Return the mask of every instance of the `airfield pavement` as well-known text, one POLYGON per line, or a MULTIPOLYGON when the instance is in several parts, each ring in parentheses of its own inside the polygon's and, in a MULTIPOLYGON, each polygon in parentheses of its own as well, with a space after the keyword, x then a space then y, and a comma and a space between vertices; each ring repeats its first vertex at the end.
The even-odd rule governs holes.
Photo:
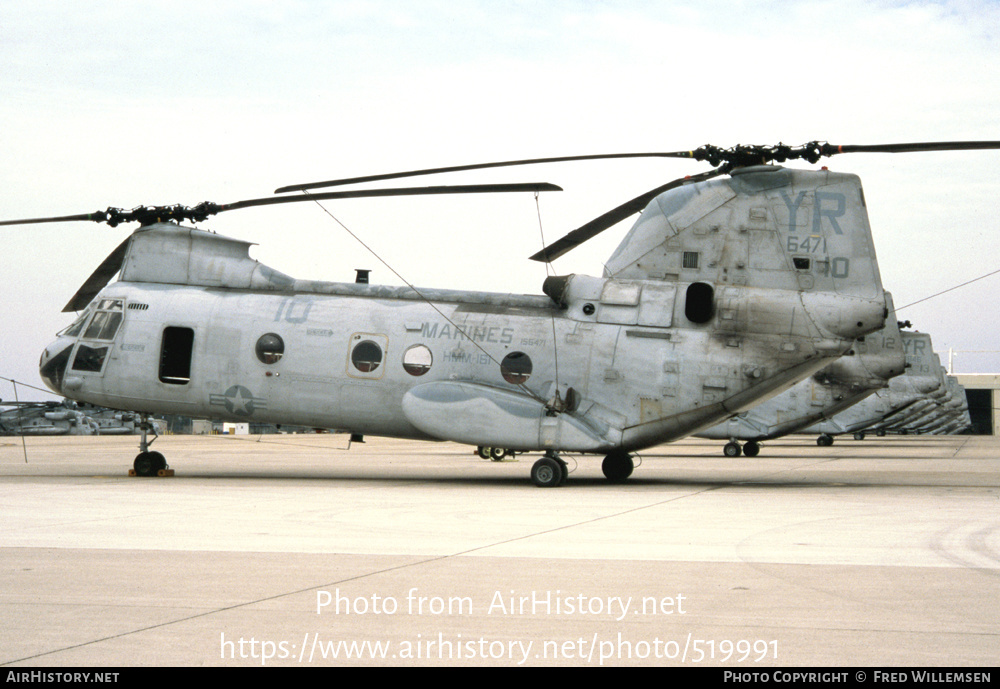
POLYGON ((466 446, 369 438, 349 449, 345 435, 163 436, 154 443, 177 473, 169 478, 128 478, 137 437, 0 438, 0 665, 8 667, 439 665, 617 665, 720 666, 749 672, 775 666, 994 666, 1000 663, 1000 442, 992 436, 845 438, 825 449, 806 436, 767 442, 758 458, 724 458, 721 442, 687 440, 645 451, 631 479, 619 485, 604 481, 597 457, 567 457, 572 472, 562 488, 538 489, 528 479, 535 454, 501 462, 482 461, 466 446))

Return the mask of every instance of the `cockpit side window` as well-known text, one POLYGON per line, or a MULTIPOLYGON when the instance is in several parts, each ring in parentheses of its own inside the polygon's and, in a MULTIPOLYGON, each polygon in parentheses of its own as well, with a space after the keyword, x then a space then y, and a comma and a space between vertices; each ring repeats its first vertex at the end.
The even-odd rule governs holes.
MULTIPOLYGON (((84 314, 62 334, 88 341, 109 342, 114 340, 123 320, 124 301, 120 299, 101 299, 96 305, 92 304, 84 314)), ((81 342, 77 348, 71 369, 75 371, 98 373, 102 371, 111 349, 111 344, 98 344, 81 342)))

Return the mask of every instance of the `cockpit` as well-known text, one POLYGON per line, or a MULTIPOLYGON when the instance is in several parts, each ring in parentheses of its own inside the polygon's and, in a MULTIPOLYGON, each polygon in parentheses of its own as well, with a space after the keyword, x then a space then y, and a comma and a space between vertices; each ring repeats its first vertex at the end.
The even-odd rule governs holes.
POLYGON ((40 374, 47 385, 55 391, 61 393, 67 369, 87 373, 98 373, 102 371, 124 318, 124 299, 101 299, 92 302, 76 321, 57 335, 57 340, 45 349, 40 360, 40 374))

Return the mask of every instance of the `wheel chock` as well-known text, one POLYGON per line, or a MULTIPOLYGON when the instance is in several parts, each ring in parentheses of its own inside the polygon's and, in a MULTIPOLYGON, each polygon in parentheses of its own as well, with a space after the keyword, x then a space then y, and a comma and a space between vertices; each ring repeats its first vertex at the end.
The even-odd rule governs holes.
MULTIPOLYGON (((173 469, 162 469, 157 471, 157 477, 172 477, 176 474, 173 469)), ((137 477, 138 475, 134 469, 128 469, 128 477, 137 477)))

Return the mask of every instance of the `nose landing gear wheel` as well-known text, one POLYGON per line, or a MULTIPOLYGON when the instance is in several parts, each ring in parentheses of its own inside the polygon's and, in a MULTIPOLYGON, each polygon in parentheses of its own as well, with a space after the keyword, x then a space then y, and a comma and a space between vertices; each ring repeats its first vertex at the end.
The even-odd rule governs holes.
POLYGON ((160 470, 168 468, 164 457, 161 453, 153 451, 146 452, 142 452, 135 458, 133 468, 137 476, 148 477, 157 476, 160 470))
POLYGON ((161 470, 167 469, 167 464, 163 455, 155 451, 150 451, 149 447, 157 437, 155 427, 151 422, 148 414, 141 414, 139 427, 141 431, 140 446, 140 452, 134 460, 133 467, 135 476, 148 477, 157 476, 161 470), (154 436, 153 441, 148 440, 149 431, 153 432, 154 436))

